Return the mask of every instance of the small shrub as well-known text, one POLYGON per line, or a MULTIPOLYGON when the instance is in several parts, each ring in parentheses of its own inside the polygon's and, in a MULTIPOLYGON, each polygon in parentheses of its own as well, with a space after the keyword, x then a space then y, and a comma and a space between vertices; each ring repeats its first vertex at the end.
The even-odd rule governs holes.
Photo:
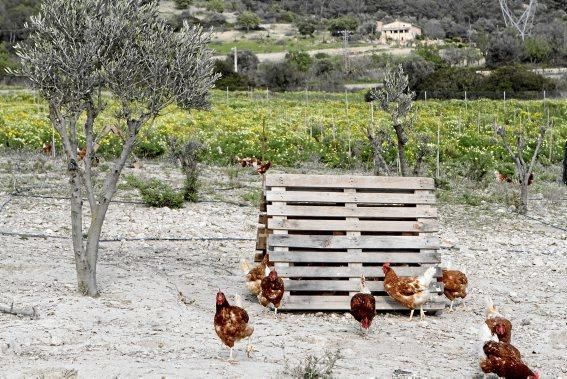
POLYGON ((193 0, 174 0, 176 8, 179 9, 186 9, 191 5, 192 1, 193 0))
POLYGON ((239 185, 238 180, 239 174, 241 170, 239 166, 228 166, 225 170, 225 172, 228 178, 230 185, 233 186, 239 185))
POLYGON ((287 360, 285 366, 285 374, 293 378, 304 379, 329 379, 333 377, 333 371, 338 360, 342 358, 339 350, 332 352, 326 350, 322 357, 317 357, 313 355, 308 355, 294 367, 290 367, 287 360))
POLYGON ((461 196, 457 199, 459 203, 468 205, 473 206, 478 206, 481 204, 482 198, 479 196, 471 192, 466 191, 461 194, 461 196))
POLYGON ((184 181, 183 194, 184 200, 191 202, 197 202, 199 197, 198 194, 199 187, 198 174, 197 172, 189 172, 187 176, 184 181))
POLYGON ((190 140, 182 144, 175 138, 170 138, 168 141, 171 157, 175 160, 180 162, 182 171, 186 177, 184 181, 183 194, 184 199, 191 202, 195 202, 198 200, 199 180, 199 174, 197 165, 200 159, 200 156, 203 150, 203 147, 202 143, 196 140, 190 140))
POLYGON ((258 190, 254 190, 244 194, 242 197, 243 200, 248 202, 255 206, 259 206, 262 194, 262 191, 258 190))
POLYGON ((126 177, 126 182, 133 187, 138 189, 144 203, 152 207, 158 207, 181 208, 183 205, 184 199, 184 195, 182 192, 176 191, 169 185, 157 179, 152 179, 148 181, 142 180, 131 175, 126 177))

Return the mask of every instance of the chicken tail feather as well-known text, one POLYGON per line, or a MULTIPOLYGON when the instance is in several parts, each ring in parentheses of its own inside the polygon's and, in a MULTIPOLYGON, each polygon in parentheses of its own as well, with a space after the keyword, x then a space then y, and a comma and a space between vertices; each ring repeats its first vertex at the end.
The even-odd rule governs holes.
POLYGON ((418 281, 421 287, 424 288, 428 288, 434 277, 437 270, 437 266, 432 266, 434 267, 429 267, 423 274, 418 277, 418 281))
POLYGON ((240 262, 240 267, 244 274, 248 274, 250 270, 252 270, 253 267, 252 266, 247 260, 243 259, 240 262))
POLYGON ((486 359, 486 355, 484 352, 484 346, 486 342, 493 341, 498 342, 498 338, 496 335, 492 335, 492 333, 490 329, 486 323, 482 322, 478 332, 479 343, 478 348, 479 357, 482 359, 486 359))
POLYGON ((485 312, 487 317, 491 315, 495 315, 499 314, 495 306, 494 305, 492 300, 490 296, 486 296, 485 301, 486 306, 486 310, 485 312))

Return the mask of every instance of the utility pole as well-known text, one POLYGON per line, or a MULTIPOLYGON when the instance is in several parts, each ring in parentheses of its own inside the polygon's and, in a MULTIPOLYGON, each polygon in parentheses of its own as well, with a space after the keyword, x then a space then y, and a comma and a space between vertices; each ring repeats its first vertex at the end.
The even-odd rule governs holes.
POLYGON ((344 72, 348 72, 349 70, 349 58, 348 43, 348 39, 349 35, 351 32, 345 29, 340 32, 343 36, 343 44, 344 64, 344 72))
POLYGON ((524 41, 526 35, 530 35, 531 29, 533 28, 534 16, 536 11, 537 5, 537 0, 530 0, 528 5, 524 5, 524 10, 520 16, 518 17, 508 5, 507 0, 499 0, 500 6, 505 23, 507 27, 511 27, 515 28, 523 41, 524 41))
POLYGON ((230 50, 234 50, 234 72, 237 73, 238 71, 238 62, 237 51, 237 47, 234 47, 230 50))

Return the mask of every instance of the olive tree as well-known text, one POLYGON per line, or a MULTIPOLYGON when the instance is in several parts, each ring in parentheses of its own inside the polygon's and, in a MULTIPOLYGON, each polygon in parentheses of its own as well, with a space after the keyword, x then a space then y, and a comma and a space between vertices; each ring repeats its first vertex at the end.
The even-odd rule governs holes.
POLYGON ((500 137, 500 142, 510 157, 514 161, 515 173, 519 183, 520 189, 520 194, 518 212, 521 214, 526 214, 528 210, 528 187, 531 182, 532 175, 536 160, 546 133, 546 127, 540 127, 538 136, 531 157, 527 157, 526 147, 526 139, 524 134, 520 132, 515 134, 515 149, 510 144, 508 135, 505 127, 494 124, 495 133, 500 137), (530 159, 524 159, 525 156, 530 159))
MULTIPOLYGON (((415 93, 409 90, 408 86, 409 80, 403 69, 401 63, 393 69, 388 69, 384 79, 383 87, 379 89, 371 90, 370 97, 377 100, 382 110, 389 114, 396 135, 398 155, 402 176, 409 176, 409 171, 405 148, 408 142, 407 129, 409 128, 408 117, 411 111, 412 103, 415 93)), ((370 140, 373 141, 370 134, 369 135, 370 140)))
POLYGON ((184 108, 203 108, 208 106, 208 94, 215 81, 211 53, 207 46, 210 36, 199 28, 186 24, 175 34, 158 15, 157 1, 137 0, 110 1, 90 0, 52 0, 42 4, 40 13, 32 18, 28 26, 32 32, 28 40, 15 48, 21 60, 21 67, 16 74, 26 77, 48 104, 50 121, 61 139, 65 155, 71 201, 72 241, 79 289, 84 295, 97 296, 96 270, 99 242, 104 220, 123 168, 136 143, 141 128, 170 104, 177 104, 184 108), (108 172, 104 174, 92 165, 97 144, 103 136, 95 132, 95 121, 106 106, 108 97, 101 95, 103 91, 111 95, 117 123, 124 131, 124 139, 121 151, 108 172), (80 160, 76 154, 81 143, 86 147, 85 159, 80 160), (83 231, 83 216, 89 217, 87 229, 83 231), (88 212, 83 207, 83 194, 88 200, 88 212))
POLYGON ((247 32, 258 27, 261 21, 261 20, 258 15, 254 13, 249 11, 247 11, 240 13, 237 17, 237 24, 245 28, 246 28, 247 32))

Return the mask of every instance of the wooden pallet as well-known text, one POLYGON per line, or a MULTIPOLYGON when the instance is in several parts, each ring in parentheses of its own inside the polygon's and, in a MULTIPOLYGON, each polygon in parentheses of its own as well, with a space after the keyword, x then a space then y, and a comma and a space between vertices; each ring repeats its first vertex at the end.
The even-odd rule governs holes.
MULTIPOLYGON (((432 234, 438 230, 433 180, 429 178, 395 177, 268 174, 265 181, 266 211, 267 226, 262 235, 267 236, 266 247, 279 275, 285 280, 286 290, 282 310, 350 310, 350 297, 359 290, 360 275, 365 274, 369 288, 376 297, 376 306, 378 310, 406 309, 394 301, 384 292, 382 264, 389 261, 400 276, 414 276, 423 273, 427 267, 440 262, 438 237, 432 234)), ((442 283, 434 282, 431 286, 432 297, 424 309, 429 310, 440 310, 444 308, 442 293, 442 283)), ((258 250, 257 258, 261 260, 262 252, 258 250)), ((441 278, 441 271, 437 270, 437 278, 441 278)))

